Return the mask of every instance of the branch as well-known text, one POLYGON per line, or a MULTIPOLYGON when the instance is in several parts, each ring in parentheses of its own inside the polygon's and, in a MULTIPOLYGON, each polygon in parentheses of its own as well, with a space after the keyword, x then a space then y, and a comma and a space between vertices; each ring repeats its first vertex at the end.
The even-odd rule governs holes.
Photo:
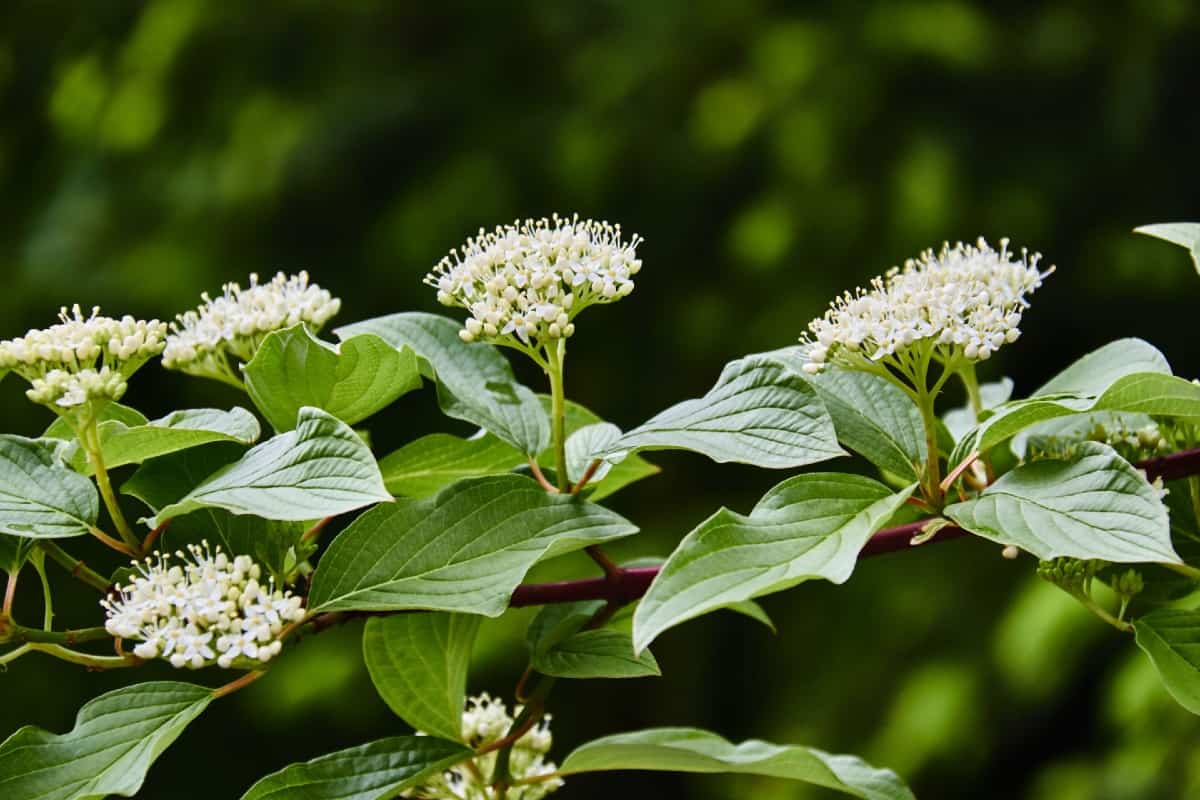
MULTIPOLYGON (((510 607, 519 607, 591 600, 603 600, 619 603, 629 603, 641 598, 659 572, 660 566, 631 569, 619 568, 619 573, 600 578, 522 585, 515 590, 510 601, 510 607)), ((1141 461, 1134 465, 1145 471, 1149 480, 1160 478, 1170 480, 1200 474, 1200 448, 1141 461)), ((912 540, 930 520, 923 519, 912 523, 876 532, 860 551, 860 559, 913 548, 912 540)), ((921 546, 965 537, 969 532, 957 526, 949 525, 940 529, 921 546)))

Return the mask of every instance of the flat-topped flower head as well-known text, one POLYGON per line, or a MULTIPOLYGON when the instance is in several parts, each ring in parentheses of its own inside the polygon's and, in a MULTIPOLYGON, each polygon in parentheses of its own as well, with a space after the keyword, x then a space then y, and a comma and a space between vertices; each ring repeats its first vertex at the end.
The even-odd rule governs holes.
POLYGON ((265 663, 280 652, 283 644, 278 638, 286 625, 303 620, 305 614, 301 599, 277 588, 272 578, 262 582, 262 568, 246 555, 232 557, 205 542, 174 554, 161 554, 133 564, 137 573, 111 597, 100 602, 107 614, 106 628, 112 636, 139 641, 132 652, 141 659, 167 659, 174 667, 195 669, 215 665, 225 668, 265 663))
POLYGON ((163 356, 163 366, 200 376, 213 378, 241 386, 240 365, 251 360, 265 337, 272 332, 304 323, 313 333, 318 331, 340 310, 340 301, 315 283, 310 283, 308 274, 303 271, 291 277, 279 271, 268 283, 260 284, 257 274, 251 274, 248 288, 243 289, 238 283, 227 283, 222 288, 222 294, 214 298, 202 293, 203 303, 195 310, 179 315, 171 325, 163 356))
POLYGON ((833 302, 824 316, 813 321, 801 341, 807 345, 806 372, 818 372, 829 362, 853 368, 901 359, 916 348, 929 347, 932 357, 948 364, 960 359, 970 362, 985 360, 1004 344, 1013 342, 1020 336, 1019 326, 1023 312, 1029 306, 1027 299, 1053 270, 1039 271, 1040 255, 1022 250, 1019 259, 1008 249, 1008 239, 1001 239, 998 252, 980 237, 976 245, 944 245, 939 254, 929 250, 871 282, 870 288, 847 293, 833 302))
MULTIPOLYGON (((485 782, 494 773, 497 751, 472 759, 473 769, 463 764, 450 768, 423 785, 401 793, 401 797, 429 800, 497 800, 496 791, 485 782)), ((470 746, 479 750, 504 738, 523 708, 518 705, 510 716, 505 703, 484 693, 468 699, 462 718, 462 739, 470 746)), ((514 744, 510 756, 509 773, 515 781, 554 774, 558 766, 544 758, 553 744, 549 728, 550 716, 546 715, 514 744)), ((551 778, 530 784, 510 786, 506 796, 511 800, 540 800, 560 788, 564 783, 561 778, 551 778)))
POLYGON ((125 392, 127 379, 148 360, 163 350, 168 326, 156 320, 142 321, 127 315, 119 319, 101 316, 97 306, 86 317, 78 304, 69 310, 65 307, 60 310, 60 322, 45 329, 28 331, 25 336, 0 342, 0 368, 13 371, 33 384, 26 395, 36 403, 47 405, 61 415, 93 402, 118 400, 125 392))
POLYGON ((437 289, 438 301, 445 305, 461 307, 471 312, 460 335, 464 341, 484 340, 534 349, 551 341, 569 337, 575 332, 574 318, 589 305, 613 302, 633 292, 633 279, 642 266, 635 252, 642 239, 636 235, 624 240, 620 225, 555 215, 548 219, 517 221, 488 233, 483 230, 439 263, 424 281, 437 289))

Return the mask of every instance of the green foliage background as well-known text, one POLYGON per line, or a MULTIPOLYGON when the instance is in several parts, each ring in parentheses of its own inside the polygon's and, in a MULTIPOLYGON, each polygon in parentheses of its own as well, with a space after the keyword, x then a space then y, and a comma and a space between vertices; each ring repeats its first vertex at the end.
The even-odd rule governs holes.
MULTIPOLYGON (((1200 376, 1200 346, 1191 326, 1200 283, 1182 251, 1128 233, 1136 224, 1200 217, 1197 159, 1200 10, 1187 0, 977 3, 917 0, 792 5, 754 0, 619 0, 579 3, 214 2, 162 0, 143 3, 7 3, 0 11, 0 316, 5 337, 47 324, 60 304, 101 304, 108 313, 168 317, 228 280, 303 268, 344 300, 340 323, 405 309, 438 310, 422 274, 478 227, 559 210, 610 219, 646 236, 637 291, 623 303, 588 315, 571 343, 568 394, 626 428, 677 400, 703 393, 729 358, 791 343, 832 296, 945 239, 1009 236, 1060 266, 1027 313, 1023 339, 986 366, 1027 392, 1079 354, 1118 336, 1139 335, 1162 347, 1180 375, 1200 376)), ((858 753, 907 777, 921 798, 1172 799, 1200 794, 1200 725, 1160 689, 1148 661, 1072 601, 978 540, 866 561, 845 588, 816 583, 765 600, 779 637, 735 614, 710 616, 669 632, 655 648, 666 677, 632 682, 570 682, 555 694, 557 754, 592 736, 650 725, 679 724, 858 753)), ((404 730, 369 685, 354 627, 306 641, 251 689, 210 709, 152 771, 143 798, 235 797, 260 776, 287 763, 404 730)), ((744 512, 782 475, 662 454, 664 472, 611 501, 648 533, 614 551, 625 557, 660 555, 721 503, 744 512)), ((31 656, 0 676, 0 737, 29 721, 61 732, 88 696, 135 679, 180 677, 163 663, 132 674, 91 674, 31 656)), ((573 778, 560 797, 753 797, 757 800, 817 796, 790 785, 747 778, 614 774, 573 778)), ((136 378, 128 399, 152 417, 176 407, 246 403, 224 387, 148 368, 136 378)), ((486 625, 471 688, 508 693, 521 667, 523 611, 486 625)), ((432 430, 459 431, 423 390, 372 421, 378 454, 432 430)), ((0 385, 6 430, 35 435, 49 421, 12 380, 0 385)), ((87 590, 68 588, 65 623, 96 624, 87 590)), ((523 379, 541 388, 541 376, 518 364, 523 379)), ((582 556, 560 569, 587 572, 582 556)), ((33 580, 21 594, 37 607, 33 580)))

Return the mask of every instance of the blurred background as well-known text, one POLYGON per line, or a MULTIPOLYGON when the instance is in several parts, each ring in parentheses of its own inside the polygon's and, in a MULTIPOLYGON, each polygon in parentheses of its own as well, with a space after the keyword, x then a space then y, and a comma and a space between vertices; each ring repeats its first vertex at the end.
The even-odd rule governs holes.
MULTIPOLYGON (((624 428, 709 387, 727 359, 791 344, 831 297, 944 240, 1010 237, 1059 267, 1027 312, 1023 338, 986 365, 986 377, 1011 376, 1024 394, 1078 355, 1119 336, 1142 336, 1162 348, 1180 375, 1200 375, 1200 347, 1193 326, 1200 281, 1182 250, 1129 233, 1138 224, 1200 218, 1197 143, 1200 139, 1200 8, 1188 0, 969 2, 922 0, 793 4, 746 0, 470 3, 284 2, 232 4, 161 0, 144 3, 7 2, 0 11, 0 336, 47 325, 63 303, 168 319, 226 281, 302 268, 344 300, 340 323, 403 310, 440 310, 421 276, 477 228, 556 211, 618 221, 645 237, 637 291, 620 305, 588 312, 570 346, 568 394, 624 428)), ((675 628, 656 647, 663 679, 563 684, 553 697, 557 757, 588 738, 642 726, 674 724, 860 754, 907 777, 920 798, 1169 799, 1200 796, 1200 723, 1172 703, 1135 647, 1033 575, 1033 561, 1006 562, 992 545, 964 541, 864 562, 848 585, 810 584, 764 600, 780 633, 727 613, 675 628)), ((282 765, 405 730, 369 687, 354 626, 305 641, 254 687, 210 709, 153 768, 141 798, 231 798, 282 765)), ((610 503, 645 529, 619 556, 666 555, 684 533, 722 504, 744 512, 783 474, 712 464, 688 454, 652 454, 665 473, 620 493, 610 503)), ((0 738, 27 722, 64 732, 89 696, 135 679, 130 673, 92 674, 30 656, 0 675, 0 738)), ((604 773, 573 779, 557 797, 805 798, 831 795, 765 779, 604 773)), ((126 398, 152 417, 176 407, 246 404, 233 390, 148 367, 126 398)), ((508 695, 525 661, 520 636, 529 611, 487 625, 470 688, 508 695)), ((427 432, 463 429, 438 415, 429 389, 405 397, 370 423, 379 454, 427 432)), ((5 430, 35 436, 50 420, 13 378, 0 385, 5 430)), ((86 591, 62 581, 62 624, 96 624, 98 611, 86 591)), ((221 675, 184 676, 160 664, 135 676, 220 682, 221 675)), ((588 574, 586 562, 567 559, 553 573, 588 574)), ((541 376, 522 363, 518 374, 542 391, 541 376)), ((82 544, 78 549, 99 565, 112 560, 82 544)))

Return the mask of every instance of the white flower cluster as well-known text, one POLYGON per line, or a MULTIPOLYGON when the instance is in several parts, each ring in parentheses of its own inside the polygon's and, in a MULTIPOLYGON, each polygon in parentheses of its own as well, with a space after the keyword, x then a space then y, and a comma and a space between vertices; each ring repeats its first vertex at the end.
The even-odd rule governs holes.
MULTIPOLYGON (((495 800, 497 793, 488 783, 495 767, 497 751, 471 759, 473 768, 463 764, 451 768, 421 786, 401 793, 401 797, 429 800, 495 800)), ((469 698, 462 719, 462 739, 476 750, 501 740, 515 722, 503 701, 484 694, 469 698)), ((553 744, 549 729, 550 715, 546 716, 515 743, 511 751, 509 769, 512 779, 519 780, 554 774, 558 766, 544 758, 553 744)), ((564 782, 558 777, 523 785, 511 786, 507 791, 507 800, 540 800, 560 788, 564 782)), ((522 710, 520 706, 514 708, 514 715, 519 715, 522 710)))
POLYGON ((1008 239, 1001 239, 999 252, 981 238, 975 246, 959 243, 952 247, 946 244, 938 255, 928 249, 917 258, 871 282, 871 289, 847 293, 833 302, 824 316, 811 322, 801 341, 808 345, 807 372, 816 373, 830 362, 851 366, 884 360, 921 341, 932 341, 943 361, 959 355, 971 361, 987 360, 1000 346, 1017 340, 1023 310, 1029 306, 1025 296, 1034 292, 1053 269, 1038 271, 1039 254, 1022 251, 1019 260, 1008 250, 1008 239))
POLYGON ((144 321, 128 316, 117 319, 101 316, 97 307, 86 317, 77 304, 69 311, 65 307, 60 310, 60 322, 44 330, 29 330, 25 336, 0 342, 0 368, 14 371, 32 384, 26 395, 34 402, 59 409, 69 409, 81 406, 94 399, 117 400, 125 393, 127 379, 146 361, 163 350, 167 325, 156 320, 144 321))
POLYGON ((546 340, 570 337, 575 331, 574 317, 589 305, 613 302, 633 292, 633 277, 642 267, 635 250, 642 240, 637 234, 625 242, 619 225, 554 215, 549 219, 518 221, 487 234, 484 230, 438 264, 424 281, 437 289, 439 303, 466 308, 471 314, 459 336, 469 342, 481 337, 500 341, 513 336, 526 346, 536 346, 546 340))
POLYGON ((265 663, 280 652, 282 644, 277 637, 288 623, 299 622, 306 616, 300 598, 276 589, 273 579, 261 583, 261 568, 248 556, 229 557, 218 547, 210 548, 207 542, 176 553, 181 562, 173 565, 170 553, 134 563, 138 573, 127 585, 118 587, 119 596, 101 602, 107 614, 106 629, 115 637, 140 640, 132 652, 141 659, 165 658, 175 667, 197 669, 214 664, 230 669, 236 660, 265 663))
POLYGON ((304 323, 316 333, 340 310, 340 301, 318 285, 310 283, 308 274, 303 271, 291 277, 279 271, 269 283, 259 284, 257 274, 251 274, 249 286, 243 290, 238 283, 227 283, 222 288, 222 294, 215 298, 202 294, 203 304, 195 310, 179 315, 171 327, 163 355, 164 367, 240 384, 240 374, 231 362, 230 357, 244 363, 252 359, 264 337, 274 331, 304 323))

